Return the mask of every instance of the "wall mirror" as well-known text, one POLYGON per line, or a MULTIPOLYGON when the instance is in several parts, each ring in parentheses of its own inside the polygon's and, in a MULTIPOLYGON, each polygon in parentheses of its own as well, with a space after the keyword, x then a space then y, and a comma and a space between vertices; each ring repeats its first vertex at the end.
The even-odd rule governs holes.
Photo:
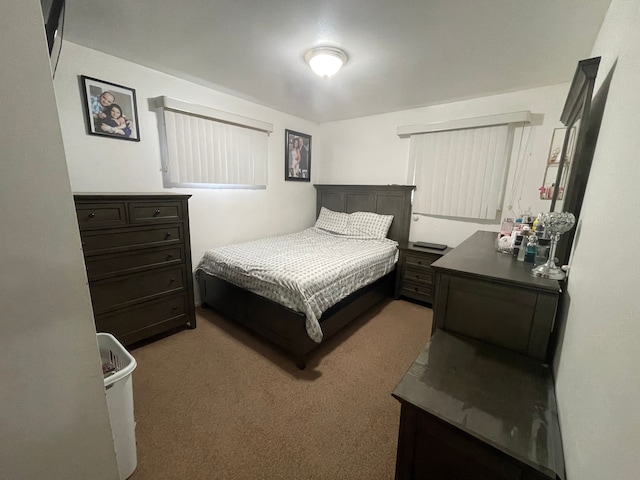
MULTIPOLYGON (((560 119, 566 128, 560 133, 562 146, 557 166, 549 172, 556 175, 552 191, 550 195, 551 201, 550 211, 561 211, 574 213, 577 222, 581 209, 593 156, 593 150, 597 128, 592 126, 590 120, 591 104, 595 81, 601 57, 589 58, 578 63, 560 119)), ((567 264, 576 229, 574 228, 561 237, 556 253, 560 264, 567 264)), ((554 149, 554 139, 551 144, 554 149)))

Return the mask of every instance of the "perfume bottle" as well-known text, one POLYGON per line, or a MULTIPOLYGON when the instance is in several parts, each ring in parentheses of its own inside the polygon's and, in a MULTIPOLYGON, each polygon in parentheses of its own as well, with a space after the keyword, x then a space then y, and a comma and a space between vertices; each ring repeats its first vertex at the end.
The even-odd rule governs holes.
POLYGON ((537 246, 537 238, 535 235, 531 235, 528 237, 528 241, 525 248, 524 261, 530 263, 534 263, 535 259, 536 252, 537 246))
POLYGON ((525 253, 526 253, 527 239, 528 237, 523 235, 522 238, 522 242, 519 251, 517 255, 517 260, 520 261, 524 261, 525 253))

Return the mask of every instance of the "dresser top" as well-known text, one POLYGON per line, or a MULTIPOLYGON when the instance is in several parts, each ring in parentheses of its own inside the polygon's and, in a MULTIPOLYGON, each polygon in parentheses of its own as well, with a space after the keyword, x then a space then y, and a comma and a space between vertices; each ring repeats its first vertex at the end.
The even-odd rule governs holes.
POLYGON ((74 192, 73 194, 75 199, 84 199, 82 200, 91 199, 137 199, 151 198, 170 199, 170 198, 177 199, 188 199, 193 195, 187 194, 179 194, 168 192, 141 192, 137 193, 121 192, 74 192))
POLYGON ((547 279, 533 276, 530 271, 534 266, 530 263, 519 261, 512 255, 498 252, 495 247, 495 241, 498 232, 477 231, 453 250, 432 264, 433 269, 445 270, 455 273, 484 277, 485 279, 517 284, 529 288, 548 291, 556 293, 560 293, 560 283, 556 280, 547 279))
POLYGON ((564 476, 564 464, 552 377, 548 368, 535 360, 506 350, 438 329, 393 391, 393 396, 402 402, 407 402, 511 456, 543 473, 564 476))

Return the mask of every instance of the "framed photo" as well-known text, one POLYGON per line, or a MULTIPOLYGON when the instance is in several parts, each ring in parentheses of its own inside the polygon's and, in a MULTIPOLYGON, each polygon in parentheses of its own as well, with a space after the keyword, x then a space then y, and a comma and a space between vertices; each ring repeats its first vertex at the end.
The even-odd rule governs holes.
POLYGON ((309 182, 311 174, 311 136, 306 134, 289 130, 285 130, 285 181, 302 181, 309 182))
POLYGON ((137 109, 136 94, 134 89, 82 75, 81 80, 85 109, 87 129, 89 134, 133 141, 140 141, 137 109))

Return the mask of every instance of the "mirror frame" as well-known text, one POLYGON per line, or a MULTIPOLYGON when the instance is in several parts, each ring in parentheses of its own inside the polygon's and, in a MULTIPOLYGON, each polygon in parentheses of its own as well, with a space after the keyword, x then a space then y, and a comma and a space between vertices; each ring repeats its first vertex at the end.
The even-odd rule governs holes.
MULTIPOLYGON (((573 127, 577 128, 577 135, 573 152, 573 158, 569 160, 569 172, 563 198, 562 211, 573 213, 576 219, 576 227, 561 236, 556 252, 560 265, 567 264, 575 234, 593 157, 593 145, 595 141, 594 135, 590 120, 591 105, 596 77, 601 56, 579 61, 560 119, 569 133, 573 127)), ((565 167, 566 155, 570 136, 565 134, 556 181, 556 185, 560 185, 562 174, 565 167)), ((556 188, 553 194, 550 211, 556 211, 556 205, 558 200, 559 188, 556 188)))

